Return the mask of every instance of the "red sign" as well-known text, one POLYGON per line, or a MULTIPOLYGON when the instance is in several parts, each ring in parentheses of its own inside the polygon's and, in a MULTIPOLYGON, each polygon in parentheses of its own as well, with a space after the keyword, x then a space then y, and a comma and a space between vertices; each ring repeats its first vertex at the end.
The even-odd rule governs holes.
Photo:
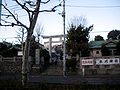
POLYGON ((93 65, 93 59, 83 59, 82 61, 82 65, 93 65))

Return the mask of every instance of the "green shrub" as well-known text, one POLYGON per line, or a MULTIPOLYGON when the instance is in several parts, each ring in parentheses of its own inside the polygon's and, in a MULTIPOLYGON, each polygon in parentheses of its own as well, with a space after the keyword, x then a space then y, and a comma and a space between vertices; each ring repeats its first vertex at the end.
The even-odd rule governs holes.
POLYGON ((76 71, 76 67, 77 63, 76 59, 68 59, 66 62, 66 66, 69 71, 71 68, 71 71, 76 71))

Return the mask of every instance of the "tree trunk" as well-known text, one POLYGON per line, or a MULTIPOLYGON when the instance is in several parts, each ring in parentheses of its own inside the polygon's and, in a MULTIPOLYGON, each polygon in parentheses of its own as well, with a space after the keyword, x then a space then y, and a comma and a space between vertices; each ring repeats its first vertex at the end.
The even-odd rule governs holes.
POLYGON ((30 18, 29 17, 30 24, 29 28, 27 30, 27 38, 25 44, 23 57, 22 66, 22 84, 25 85, 27 84, 28 76, 28 69, 29 71, 28 66, 28 60, 29 56, 30 46, 31 37, 33 33, 33 31, 35 27, 37 20, 39 12, 41 0, 37 0, 36 5, 36 9, 35 7, 34 14, 33 12, 30 18))
POLYGON ((28 33, 27 37, 24 48, 23 51, 24 49, 23 53, 22 62, 22 85, 26 85, 27 84, 28 76, 28 63, 29 59, 28 61, 29 56, 30 44, 31 39, 31 35, 28 33))

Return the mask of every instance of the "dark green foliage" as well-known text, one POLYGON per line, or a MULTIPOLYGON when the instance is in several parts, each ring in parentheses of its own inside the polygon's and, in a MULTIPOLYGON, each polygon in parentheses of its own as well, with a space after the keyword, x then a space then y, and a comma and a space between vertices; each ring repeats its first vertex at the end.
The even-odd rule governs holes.
POLYGON ((11 45, 13 44, 7 45, 3 43, 0 43, 0 55, 4 57, 12 57, 17 56, 17 49, 13 47, 15 46, 11 45))
POLYGON ((109 32, 107 36, 108 39, 117 40, 115 39, 120 39, 120 30, 113 30, 109 32))
POLYGON ((61 52, 60 55, 60 60, 63 60, 63 52, 61 52))
POLYGON ((70 68, 71 68, 73 72, 74 70, 75 72, 77 63, 76 59, 70 59, 66 61, 66 66, 69 72, 70 68))
POLYGON ((101 41, 105 39, 101 36, 99 35, 98 35, 96 36, 95 37, 94 41, 101 41))
POLYGON ((6 47, 8 46, 2 43, 0 43, 0 55, 3 55, 3 51, 4 53, 8 48, 6 47))
POLYGON ((41 49, 40 52, 40 57, 44 57, 44 65, 47 66, 49 65, 49 61, 50 57, 49 52, 45 49, 41 49))
POLYGON ((85 27, 81 25, 80 25, 77 27, 73 25, 72 24, 69 30, 67 35, 66 46, 67 51, 69 55, 75 56, 75 55, 80 53, 81 50, 81 53, 85 53, 83 54, 81 55, 87 56, 88 54, 88 50, 89 52, 88 48, 89 34, 93 27, 94 26, 85 27))
POLYGON ((12 57, 17 56, 17 48, 16 50, 13 46, 13 48, 11 48, 4 53, 3 56, 4 57, 12 57))

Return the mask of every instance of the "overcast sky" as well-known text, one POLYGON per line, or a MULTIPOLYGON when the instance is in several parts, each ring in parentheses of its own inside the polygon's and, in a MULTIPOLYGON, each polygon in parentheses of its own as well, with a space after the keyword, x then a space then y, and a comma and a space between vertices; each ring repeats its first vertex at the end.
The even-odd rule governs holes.
MULTIPOLYGON (((87 22, 87 26, 94 24, 94 28, 92 32, 90 34, 90 40, 93 40, 96 35, 100 35, 104 37, 106 40, 108 32, 114 29, 116 29, 120 30, 120 0, 66 0, 66 29, 68 25, 68 23, 72 18, 76 17, 80 17, 82 16, 86 18, 87 22)), ((43 35, 56 35, 63 34, 63 20, 62 16, 58 13, 62 13, 62 7, 58 7, 56 12, 52 13, 40 13, 38 20, 38 23, 42 23, 43 27, 44 25, 44 30, 43 35)), ((19 29, 15 27, 9 28, 11 27, 3 27, 1 28, 0 29, 0 40, 1 42, 2 38, 7 38, 6 41, 14 41, 12 37, 16 37, 16 29, 19 29), (9 40, 8 37, 11 37, 9 40)), ((9 2, 12 0, 5 0, 8 5, 10 8, 10 9, 15 11, 15 13, 18 13, 20 17, 18 18, 24 23, 29 24, 27 23, 28 21, 26 17, 26 14, 22 12, 21 11, 18 6, 13 6, 16 4, 12 2, 9 2), (11 6, 13 7, 10 7, 11 6)), ((52 0, 50 1, 52 2, 45 6, 42 6, 41 9, 50 8, 55 5, 62 1, 58 0, 52 0)), ((3 9, 2 13, 6 13, 3 9)), ((67 29, 65 30, 67 31, 67 29)), ((3 2, 4 4, 4 1, 3 2)))

